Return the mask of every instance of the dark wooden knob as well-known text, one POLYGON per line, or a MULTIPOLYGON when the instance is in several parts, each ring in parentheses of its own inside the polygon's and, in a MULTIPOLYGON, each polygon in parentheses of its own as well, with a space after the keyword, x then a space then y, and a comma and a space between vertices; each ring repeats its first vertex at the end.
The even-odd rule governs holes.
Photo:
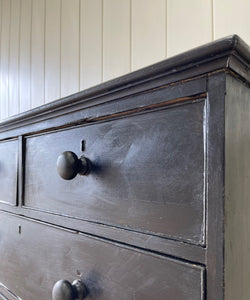
POLYGON ((57 162, 57 170, 59 174, 62 178, 66 180, 70 180, 74 178, 78 174, 82 175, 86 175, 89 173, 90 169, 90 163, 88 159, 83 156, 82 156, 78 159, 77 155, 74 153, 70 151, 65 151, 58 157, 57 162))
POLYGON ((60 280, 55 283, 55 284, 52 291, 52 299, 55 300, 82 300, 86 298, 87 294, 87 289, 83 282, 80 280, 76 280, 71 284, 69 281, 65 280, 60 280))

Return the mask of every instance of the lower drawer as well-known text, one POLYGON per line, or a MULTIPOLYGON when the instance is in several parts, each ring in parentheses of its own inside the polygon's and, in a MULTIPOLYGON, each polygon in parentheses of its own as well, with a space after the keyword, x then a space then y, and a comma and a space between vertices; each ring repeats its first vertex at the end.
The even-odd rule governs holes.
POLYGON ((99 239, 75 232, 6 214, 1 212, 0 245, 0 281, 14 293, 24 300, 47 300, 52 298, 51 293, 55 282, 61 279, 66 279, 72 282, 75 279, 81 278, 87 287, 89 293, 86 299, 115 300, 145 300, 149 299, 188 300, 203 300, 203 281, 204 271, 202 267, 138 250, 99 239))

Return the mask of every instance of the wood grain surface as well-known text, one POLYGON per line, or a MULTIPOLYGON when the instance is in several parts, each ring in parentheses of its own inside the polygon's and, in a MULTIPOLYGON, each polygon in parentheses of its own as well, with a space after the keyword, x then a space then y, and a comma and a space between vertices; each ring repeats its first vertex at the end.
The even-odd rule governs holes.
POLYGON ((162 235, 185 241, 202 244, 204 240, 204 175, 205 161, 204 146, 205 142, 204 133, 204 100, 193 103, 119 119, 105 122, 42 135, 27 137, 26 144, 25 194, 24 202, 26 206, 92 221, 131 229, 139 231, 149 231, 157 235, 162 235), (88 176, 79 176, 67 182, 58 176, 56 168, 57 157, 64 151, 73 151, 79 156, 83 154, 91 160, 92 170, 88 176), (84 139, 85 151, 81 153, 81 143, 84 139))
POLYGON ((5 271, 1 276, 1 281, 8 284, 8 288, 24 300, 34 300, 34 294, 37 299, 50 299, 53 286, 59 279, 66 279, 72 282, 74 279, 81 278, 87 287, 89 294, 86 299, 105 300, 126 300, 130 299, 143 300, 157 299, 184 300, 203 300, 203 284, 204 268, 197 265, 186 264, 180 261, 147 252, 140 251, 98 239, 91 238, 73 231, 69 231, 40 222, 35 222, 1 213, 1 222, 7 225, 0 228, 0 257, 0 269, 5 271))

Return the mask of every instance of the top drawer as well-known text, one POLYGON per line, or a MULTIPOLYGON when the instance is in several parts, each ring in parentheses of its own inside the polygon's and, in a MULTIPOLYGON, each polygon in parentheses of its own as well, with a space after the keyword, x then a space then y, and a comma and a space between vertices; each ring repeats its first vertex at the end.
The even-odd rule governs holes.
POLYGON ((204 212, 205 202, 204 198, 205 142, 206 123, 204 119, 205 100, 201 100, 195 102, 167 108, 142 114, 133 115, 114 120, 107 120, 102 123, 94 123, 65 130, 27 137, 26 142, 25 197, 24 204, 29 207, 81 218, 87 220, 104 224, 126 228, 201 244, 204 242, 204 212), (56 165, 58 156, 65 151, 74 151, 79 157, 83 154, 92 162, 92 170, 88 176, 79 176, 67 182, 58 175, 56 165), (86 150, 81 152, 82 139, 86 150))

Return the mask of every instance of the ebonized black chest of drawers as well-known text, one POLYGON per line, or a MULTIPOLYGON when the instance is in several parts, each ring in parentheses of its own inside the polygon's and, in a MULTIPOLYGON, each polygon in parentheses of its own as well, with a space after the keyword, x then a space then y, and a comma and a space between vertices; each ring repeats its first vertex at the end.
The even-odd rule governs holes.
POLYGON ((250 53, 248 46, 237 36, 231 36, 185 53, 122 77, 6 120, 0 124, 0 299, 47 300, 99 299, 104 300, 144 300, 148 299, 167 300, 250 300, 250 258, 249 254, 250 212, 250 73, 249 69, 250 53))

